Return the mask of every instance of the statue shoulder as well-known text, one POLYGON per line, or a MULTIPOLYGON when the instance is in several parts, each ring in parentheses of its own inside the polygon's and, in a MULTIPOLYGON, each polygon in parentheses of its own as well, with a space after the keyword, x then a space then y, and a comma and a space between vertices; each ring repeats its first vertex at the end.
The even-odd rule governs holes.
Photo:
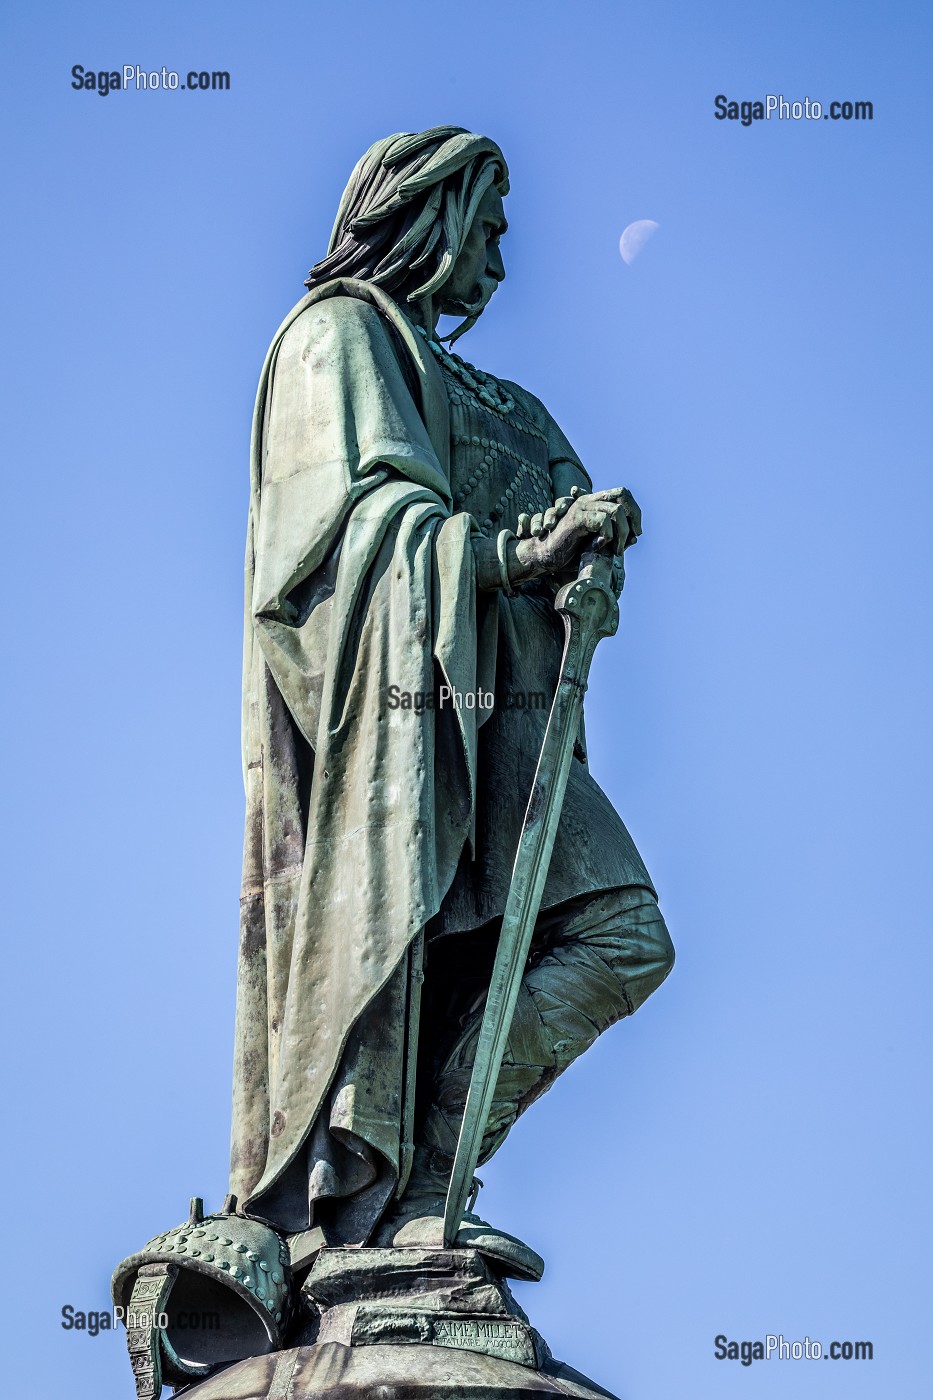
POLYGON ((304 355, 316 349, 336 351, 341 348, 381 354, 390 353, 398 357, 399 348, 387 318, 372 302, 353 295, 331 295, 308 302, 295 316, 282 337, 282 352, 286 354, 297 350, 304 355))

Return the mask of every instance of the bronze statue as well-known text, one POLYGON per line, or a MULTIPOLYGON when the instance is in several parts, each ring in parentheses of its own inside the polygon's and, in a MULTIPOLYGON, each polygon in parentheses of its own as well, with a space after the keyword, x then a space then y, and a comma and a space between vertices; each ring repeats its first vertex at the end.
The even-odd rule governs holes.
MULTIPOLYGON (((279 1237, 293 1295, 311 1269, 318 1312, 338 1270, 345 1290, 350 1261, 469 1257, 486 1281, 540 1277, 544 1262, 529 1246, 462 1207, 473 1166, 496 1151, 519 1116, 604 1029, 634 1011, 668 974, 674 955, 650 879, 628 832, 589 772, 579 707, 588 663, 568 672, 564 619, 596 598, 602 635, 612 630, 624 551, 641 533, 640 512, 627 489, 598 492, 566 437, 533 393, 470 366, 437 338, 440 315, 463 318, 448 346, 474 324, 502 280, 507 164, 496 143, 453 126, 379 140, 358 163, 341 201, 327 256, 307 276, 308 292, 279 329, 265 360, 255 407, 247 558, 243 723, 247 804, 236 1038, 231 1193, 223 1219, 279 1237), (484 1071, 487 1094, 474 1086, 474 1145, 461 1145, 457 1190, 450 1183, 471 1085, 484 1071), (567 702, 551 724, 550 757, 541 754, 555 691, 567 702), (498 947, 498 1003, 482 1023, 498 947), (538 831, 546 796, 553 813, 548 833, 538 831)), ((124 1301, 144 1259, 179 1272, 178 1242, 205 1225, 197 1202, 186 1235, 162 1235, 120 1275, 124 1301)), ((292 1343, 309 1319, 293 1299, 276 1301, 265 1352, 292 1343)))

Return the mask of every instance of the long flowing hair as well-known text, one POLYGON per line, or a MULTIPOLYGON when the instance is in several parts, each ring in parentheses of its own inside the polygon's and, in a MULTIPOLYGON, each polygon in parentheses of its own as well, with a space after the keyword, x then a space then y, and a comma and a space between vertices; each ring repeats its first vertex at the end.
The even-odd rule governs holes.
MULTIPOLYGON (((326 256, 310 270, 305 285, 310 289, 337 277, 352 277, 376 283, 401 302, 415 302, 440 290, 449 277, 485 192, 493 186, 504 196, 509 188, 507 165, 499 147, 489 139, 458 127, 444 126, 417 133, 399 133, 376 142, 357 163, 341 200, 326 256)), ((476 321, 479 312, 470 315, 446 340, 454 341, 476 321)))

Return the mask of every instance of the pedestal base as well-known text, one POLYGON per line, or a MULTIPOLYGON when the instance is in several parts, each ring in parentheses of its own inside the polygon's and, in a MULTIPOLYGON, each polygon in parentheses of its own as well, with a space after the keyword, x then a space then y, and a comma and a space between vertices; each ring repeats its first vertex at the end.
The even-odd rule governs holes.
POLYGON ((529 1400, 533 1397, 573 1397, 577 1400, 616 1400, 612 1395, 567 1366, 551 1361, 543 1371, 479 1353, 430 1344, 345 1346, 331 1341, 243 1361, 183 1393, 185 1400, 443 1400, 529 1400))
POLYGON ((504 1400, 508 1397, 563 1396, 586 1400, 615 1400, 610 1394, 555 1358, 512 1295, 507 1283, 477 1249, 388 1248, 324 1249, 318 1254, 301 1290, 301 1306, 290 1333, 292 1348, 241 1361, 181 1392, 187 1400, 359 1400, 504 1400))
POLYGON ((325 1249, 320 1252, 302 1288, 306 1327, 291 1338, 294 1343, 336 1342, 353 1347, 372 1345, 429 1345, 480 1352, 538 1370, 550 1357, 550 1351, 512 1295, 508 1285, 486 1258, 473 1248, 423 1248, 411 1246, 387 1248, 325 1249))

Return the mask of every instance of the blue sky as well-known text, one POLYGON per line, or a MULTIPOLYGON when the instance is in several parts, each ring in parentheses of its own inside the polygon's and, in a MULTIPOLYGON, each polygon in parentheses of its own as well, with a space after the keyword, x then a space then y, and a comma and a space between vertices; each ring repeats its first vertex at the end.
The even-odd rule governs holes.
POLYGON ((179 5, 37 4, 4 15, 6 412, 11 505, 5 605, 7 1011, 6 1378, 8 1392, 101 1400, 132 1394, 121 1338, 62 1332, 60 1307, 105 1308, 111 1266, 153 1233, 181 1219, 194 1192, 217 1204, 225 1192, 242 806, 238 730, 248 430, 255 383, 268 340, 324 248, 343 183, 359 154, 379 135, 452 121, 493 135, 511 162, 506 282, 461 352, 540 394, 602 486, 628 484, 644 508, 645 535, 630 558, 619 636, 598 654, 587 711, 592 768, 628 822, 654 876, 679 955, 672 978, 632 1021, 612 1030, 521 1123, 485 1174, 482 1213, 529 1239, 549 1260, 546 1278, 519 1295, 555 1352, 628 1400, 919 1397, 928 1389, 930 841, 930 11, 918 4, 527 4, 179 5), (228 69, 229 93, 93 93, 70 88, 75 63, 90 68, 228 69), (875 1361, 730 1363, 712 1355, 715 1335, 874 1341, 875 1361), (715 95, 872 101, 874 121, 716 121, 715 95), (661 228, 631 268, 617 253, 622 228, 645 217, 661 228))

